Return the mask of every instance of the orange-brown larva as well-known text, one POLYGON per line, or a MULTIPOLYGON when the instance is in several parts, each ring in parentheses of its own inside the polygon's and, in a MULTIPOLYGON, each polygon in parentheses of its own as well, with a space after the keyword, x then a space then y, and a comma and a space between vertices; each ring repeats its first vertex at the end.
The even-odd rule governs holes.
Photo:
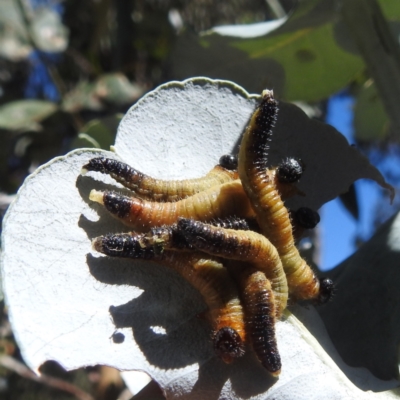
POLYGON ((234 181, 215 186, 182 200, 175 202, 153 202, 134 197, 130 197, 107 191, 103 192, 93 191, 90 194, 90 199, 104 205, 107 210, 127 225, 134 228, 136 231, 145 232, 154 226, 169 225, 176 223, 179 217, 193 218, 198 220, 211 221, 217 218, 224 218, 234 215, 245 218, 255 216, 247 197, 243 191, 239 180, 234 181))
POLYGON ((284 309, 286 308, 288 296, 288 288, 285 274, 278 254, 274 246, 263 236, 255 232, 226 229, 205 224, 201 222, 188 219, 180 218, 178 222, 178 227, 182 232, 189 244, 193 245, 197 249, 215 256, 220 256, 229 259, 251 262, 255 269, 262 271, 271 283, 275 297, 276 307, 276 317, 280 318, 284 309))
POLYGON ((244 354, 245 335, 244 316, 242 307, 236 286, 228 271, 219 260, 200 252, 182 252, 165 250, 161 254, 150 247, 146 248, 142 246, 142 235, 131 234, 114 234, 96 238, 93 243, 94 248, 98 251, 109 256, 139 259, 153 260, 176 271, 198 290, 203 297, 208 307, 208 317, 213 328, 212 338, 215 352, 224 362, 229 363, 244 354))
POLYGON ((263 234, 268 237, 279 253, 287 278, 290 293, 293 298, 301 300, 310 299, 320 299, 320 282, 312 270, 301 257, 294 243, 290 218, 287 210, 276 187, 267 170, 268 143, 271 139, 272 131, 277 117, 278 109, 277 102, 274 98, 272 91, 263 91, 261 102, 252 116, 249 124, 242 139, 239 155, 239 175, 246 193, 256 213, 257 219, 263 234))
POLYGON ((211 187, 215 186, 238 179, 236 168, 232 168, 236 165, 232 155, 221 156, 220 165, 215 166, 208 174, 201 178, 182 180, 163 180, 153 178, 137 170, 122 162, 112 159, 101 157, 91 159, 83 168, 84 171, 95 171, 107 174, 142 198, 147 200, 171 202, 186 198, 211 187))

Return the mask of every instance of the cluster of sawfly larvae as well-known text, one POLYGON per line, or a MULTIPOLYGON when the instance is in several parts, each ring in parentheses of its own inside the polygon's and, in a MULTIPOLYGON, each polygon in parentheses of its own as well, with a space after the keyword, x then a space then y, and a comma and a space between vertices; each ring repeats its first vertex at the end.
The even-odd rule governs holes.
POLYGON ((244 354, 246 343, 250 343, 260 362, 276 378, 281 372, 281 361, 275 336, 275 322, 280 319, 288 301, 312 300, 317 303, 324 303, 330 299, 334 290, 332 280, 318 278, 300 255, 295 245, 295 238, 305 229, 312 229, 319 221, 319 215, 306 207, 290 213, 283 201, 299 192, 295 186, 304 171, 301 161, 291 158, 284 159, 276 168, 267 168, 268 150, 278 112, 278 105, 271 91, 265 90, 243 136, 238 157, 227 155, 221 157, 218 165, 202 178, 177 181, 168 181, 154 179, 121 162, 105 158, 94 158, 83 167, 84 171, 97 171, 109 175, 134 193, 131 197, 112 191, 91 191, 90 199, 103 205, 109 212, 131 228, 133 232, 104 235, 93 240, 94 249, 108 256, 155 261, 176 271, 200 292, 209 308, 207 314, 212 327, 212 339, 215 352, 227 364, 244 354))

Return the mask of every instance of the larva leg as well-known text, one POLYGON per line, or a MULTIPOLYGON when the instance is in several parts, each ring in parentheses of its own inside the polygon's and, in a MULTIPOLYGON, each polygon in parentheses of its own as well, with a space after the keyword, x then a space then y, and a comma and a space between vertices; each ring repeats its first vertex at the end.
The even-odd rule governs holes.
POLYGON ((237 288, 228 271, 219 261, 199 252, 179 252, 166 250, 162 253, 155 252, 153 248, 142 248, 142 235, 118 234, 113 234, 96 238, 93 243, 94 249, 109 256, 153 260, 162 264, 176 271, 201 293, 209 309, 208 316, 213 328, 213 343, 215 352, 224 362, 229 363, 244 354, 245 332, 243 310, 239 298, 237 288))
POLYGON ((216 166, 205 176, 200 178, 187 180, 163 180, 151 178, 126 164, 116 160, 101 157, 91 159, 83 168, 83 174, 87 171, 97 171, 109 175, 117 181, 134 192, 140 197, 148 200, 163 201, 177 201, 217 185, 232 181, 238 178, 237 169, 237 161, 235 157, 227 155, 221 157, 220 164, 216 166))
POLYGON ((277 102, 274 98, 272 92, 265 90, 262 95, 262 101, 254 113, 242 139, 239 155, 239 174, 244 190, 247 194, 254 209, 263 234, 269 238, 278 251, 287 276, 290 294, 297 299, 320 299, 320 282, 312 270, 300 256, 298 251, 294 244, 291 224, 288 211, 284 205, 273 179, 269 175, 267 169, 268 143, 271 139, 272 131, 277 117, 278 109, 277 102))
POLYGON ((240 273, 239 280, 241 289, 243 304, 245 311, 245 318, 247 334, 250 338, 254 350, 262 365, 275 377, 279 376, 281 369, 281 359, 278 351, 275 333, 275 301, 273 292, 270 283, 263 272, 251 268, 245 270, 240 273))
POLYGON ((151 227, 165 225, 171 225, 176 222, 180 216, 198 220, 211 221, 217 218, 225 218, 234 215, 244 218, 255 216, 247 197, 243 191, 240 181, 236 180, 209 189, 182 200, 175 202, 168 202, 164 203, 154 202, 132 197, 124 196, 114 192, 107 191, 103 192, 93 191, 90 194, 90 199, 104 205, 107 210, 119 219, 125 224, 132 227, 137 231, 144 232, 149 231, 151 227))
POLYGON ((276 317, 280 317, 287 304, 288 292, 287 281, 280 258, 274 246, 263 236, 255 232, 249 231, 240 231, 215 227, 193 220, 181 218, 178 222, 178 227, 182 232, 188 242, 196 248, 209 254, 235 260, 245 261, 253 263, 254 267, 263 272, 271 283, 274 292, 276 303, 276 317))

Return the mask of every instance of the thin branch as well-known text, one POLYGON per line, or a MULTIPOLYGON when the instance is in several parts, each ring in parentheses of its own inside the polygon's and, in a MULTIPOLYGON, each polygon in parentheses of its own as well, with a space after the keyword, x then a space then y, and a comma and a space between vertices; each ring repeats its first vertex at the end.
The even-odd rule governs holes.
POLYGON ((5 355, 0 355, 0 365, 16 373, 22 377, 28 379, 38 382, 43 384, 69 393, 73 395, 80 400, 94 400, 94 398, 89 394, 80 389, 74 385, 60 379, 56 378, 43 374, 39 376, 37 375, 23 364, 18 361, 12 357, 5 355))

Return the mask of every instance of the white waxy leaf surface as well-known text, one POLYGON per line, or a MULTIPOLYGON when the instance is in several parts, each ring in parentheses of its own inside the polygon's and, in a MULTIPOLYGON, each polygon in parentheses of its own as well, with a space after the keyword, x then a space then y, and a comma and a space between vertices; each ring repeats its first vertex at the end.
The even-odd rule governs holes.
MULTIPOLYGON (((1 264, 5 296, 13 329, 25 360, 36 371, 45 360, 55 360, 69 370, 87 365, 104 364, 124 370, 141 370, 156 380, 170 398, 207 399, 228 398, 319 399, 370 398, 370 394, 358 390, 344 376, 304 327, 292 316, 277 324, 278 343, 283 363, 282 374, 278 381, 273 380, 257 361, 251 351, 232 365, 226 365, 214 356, 210 339, 210 328, 206 321, 197 315, 206 309, 200 295, 181 278, 167 269, 152 263, 106 258, 91 250, 91 239, 102 234, 127 230, 98 205, 88 201, 89 190, 110 187, 122 188, 111 179, 96 172, 80 177, 81 167, 91 158, 101 155, 119 158, 146 173, 159 177, 187 178, 204 174, 217 162, 220 156, 234 148, 256 104, 255 98, 231 83, 199 79, 163 86, 145 97, 127 113, 120 126, 115 147, 117 154, 101 151, 82 149, 53 160, 39 169, 27 179, 5 217, 2 240, 3 250, 1 264)), ((281 113, 287 120, 278 123, 271 152, 278 154, 276 149, 282 145, 282 154, 302 157, 318 186, 335 175, 336 163, 314 171, 316 151, 342 154, 335 159, 353 170, 351 180, 362 176, 374 178, 384 185, 382 176, 353 150, 345 152, 349 147, 335 130, 311 122, 293 106, 282 104, 281 113), (291 113, 302 128, 307 126, 315 136, 318 130, 325 131, 322 142, 313 144, 312 154, 307 154, 305 145, 297 153, 290 143, 281 143, 280 135, 293 128, 291 113), (329 149, 324 149, 328 135, 331 141, 329 149)), ((331 185, 322 185, 305 198, 311 205, 320 204, 344 190, 350 182, 346 174, 335 180, 333 195, 331 185)), ((307 132, 300 128, 295 143, 308 141, 307 132)), ((392 398, 389 392, 373 398, 392 398)))

